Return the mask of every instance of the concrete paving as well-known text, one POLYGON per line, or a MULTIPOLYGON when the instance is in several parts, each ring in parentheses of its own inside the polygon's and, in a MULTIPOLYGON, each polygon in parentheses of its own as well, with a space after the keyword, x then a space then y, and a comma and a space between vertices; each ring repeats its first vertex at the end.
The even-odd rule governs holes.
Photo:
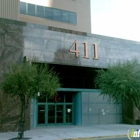
MULTIPOLYGON (((127 138, 127 132, 130 128, 134 128, 135 130, 140 129, 140 125, 135 125, 117 124, 109 124, 107 125, 101 125, 83 126, 73 126, 75 125, 69 126, 56 126, 42 127, 38 127, 28 131, 25 131, 24 136, 25 137, 31 138, 31 140, 57 140, 72 139, 85 138, 83 139, 87 140, 90 138, 95 138, 106 137, 104 138, 115 137, 126 136, 127 138)), ((12 138, 17 137, 17 132, 7 132, 5 133, 0 133, 0 140, 8 140, 12 138)))

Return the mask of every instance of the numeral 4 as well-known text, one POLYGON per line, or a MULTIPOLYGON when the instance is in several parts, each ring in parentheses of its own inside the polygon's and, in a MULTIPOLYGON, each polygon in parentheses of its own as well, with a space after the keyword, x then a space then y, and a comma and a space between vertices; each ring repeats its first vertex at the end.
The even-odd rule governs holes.
POLYGON ((70 48, 69 52, 75 53, 75 55, 77 58, 80 52, 78 49, 78 41, 76 39, 70 48), (75 47, 75 50, 72 50, 72 47, 75 47))

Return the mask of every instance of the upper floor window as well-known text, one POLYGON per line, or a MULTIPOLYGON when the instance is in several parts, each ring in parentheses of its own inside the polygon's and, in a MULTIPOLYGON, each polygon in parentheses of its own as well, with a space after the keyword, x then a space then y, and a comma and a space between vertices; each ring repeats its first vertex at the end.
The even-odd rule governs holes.
POLYGON ((71 11, 69 18, 70 19, 70 23, 76 24, 76 13, 72 12, 71 11))
POLYGON ((61 16, 61 10, 57 9, 53 9, 53 20, 60 21, 62 21, 61 16))
POLYGON ((54 8, 46 7, 32 4, 21 2, 20 3, 20 12, 21 14, 25 14, 27 15, 39 17, 48 19, 57 21, 69 23, 73 24, 77 24, 77 16, 75 12, 72 12, 58 9, 54 8))
POLYGON ((20 13, 23 14, 27 14, 26 9, 27 5, 26 7, 27 4, 22 2, 20 2, 20 13))
POLYGON ((38 6, 37 4, 36 9, 37 12, 36 13, 37 17, 45 18, 43 17, 45 17, 44 8, 43 6, 38 6))
POLYGON ((62 22, 69 22, 69 12, 67 11, 62 11, 62 22))
POLYGON ((27 7, 28 15, 35 16, 35 5, 31 4, 28 4, 28 9, 27 7))
POLYGON ((45 18, 53 20, 53 9, 51 8, 45 7, 45 18))

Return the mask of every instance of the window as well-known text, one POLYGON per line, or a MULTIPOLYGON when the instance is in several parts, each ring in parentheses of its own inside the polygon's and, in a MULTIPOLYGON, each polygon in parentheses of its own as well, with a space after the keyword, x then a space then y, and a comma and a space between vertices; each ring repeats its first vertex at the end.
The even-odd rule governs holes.
POLYGON ((70 23, 75 24, 77 23, 76 18, 76 14, 77 13, 71 12, 69 14, 70 18, 69 16, 70 20, 70 23))
POLYGON ((53 13, 52 8, 45 7, 45 18, 49 19, 53 19, 53 13))
POLYGON ((44 7, 42 6, 38 6, 37 4, 37 14, 36 12, 37 17, 45 18, 43 17, 45 17, 44 14, 44 7))
POLYGON ((20 13, 22 14, 26 14, 26 3, 20 2, 20 13))
POLYGON ((35 5, 31 4, 28 4, 28 15, 35 16, 35 5))
POLYGON ((61 21, 61 10, 55 9, 53 9, 53 20, 60 21, 61 21))
POLYGON ((27 14, 27 15, 39 17, 48 19, 62 22, 74 24, 77 24, 76 13, 74 12, 67 11, 53 8, 41 6, 27 3, 21 2, 20 3, 20 13, 23 14, 27 14))
MULTIPOLYGON (((59 73, 59 77, 61 77, 60 80, 61 85, 62 83, 62 88, 72 88, 89 89, 93 89, 97 88, 93 79, 97 76, 97 69, 85 67, 71 66, 63 65, 53 64, 49 64, 49 68, 51 69, 52 67, 54 71, 58 73, 59 73), (73 73, 68 73, 69 70, 73 71, 71 72, 73 73)), ((69 101, 71 97, 68 97, 69 101)), ((68 99, 67 102, 69 102, 68 99)))
POLYGON ((69 12, 67 11, 62 11, 62 22, 67 22, 68 24, 69 20, 69 12))

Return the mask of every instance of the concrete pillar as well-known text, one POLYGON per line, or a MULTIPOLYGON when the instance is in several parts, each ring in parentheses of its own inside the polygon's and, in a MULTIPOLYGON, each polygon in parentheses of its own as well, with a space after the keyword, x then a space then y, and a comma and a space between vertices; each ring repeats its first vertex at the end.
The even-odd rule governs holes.
POLYGON ((0 17, 3 18, 15 20, 19 20, 19 6, 20 8, 19 2, 21 1, 17 0, 0 0, 0 17))

